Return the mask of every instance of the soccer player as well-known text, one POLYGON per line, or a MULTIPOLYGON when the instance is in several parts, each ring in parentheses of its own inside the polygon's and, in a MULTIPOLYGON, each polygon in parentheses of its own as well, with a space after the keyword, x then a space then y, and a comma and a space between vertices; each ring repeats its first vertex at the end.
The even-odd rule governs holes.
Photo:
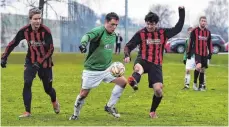
POLYGON ((157 108, 161 101, 162 97, 163 78, 162 75, 162 63, 164 47, 168 39, 174 36, 179 33, 182 29, 184 23, 185 15, 185 11, 184 7, 179 7, 179 20, 175 26, 176 27, 168 28, 158 28, 157 25, 159 19, 158 15, 152 12, 149 12, 145 17, 145 19, 146 27, 138 31, 126 45, 124 49, 124 52, 125 56, 124 60, 126 63, 130 62, 130 53, 138 44, 139 46, 139 52, 134 64, 134 71, 132 75, 128 79, 129 84, 133 87, 134 91, 138 89, 138 85, 136 85, 140 82, 141 76, 142 74, 146 73, 148 74, 149 88, 153 88, 154 89, 154 93, 152 101, 151 109, 150 110, 150 114, 149 114, 151 118, 157 118, 156 112, 155 112, 157 108))
POLYGON ((106 105, 105 106, 105 111, 117 118, 121 117, 120 116, 115 107, 115 105, 119 99, 127 83, 127 81, 124 77, 124 76, 119 77, 115 77, 111 75, 110 71, 110 67, 112 62, 112 56, 114 45, 116 40, 116 36, 114 32, 119 22, 119 18, 117 14, 113 12, 107 14, 105 18, 105 22, 104 26, 100 26, 93 29, 84 35, 81 40, 81 44, 79 48, 82 53, 86 53, 88 44, 90 41, 89 51, 84 64, 84 68, 82 76, 82 87, 76 99, 74 106, 74 111, 73 115, 68 119, 71 120, 77 120, 79 117, 80 111, 84 103, 85 99, 88 95, 91 89, 96 87, 99 86, 102 81, 106 82, 107 83, 111 83, 109 82, 115 83, 115 85, 112 91, 110 99, 106 105))
POLYGON ((116 43, 115 54, 120 54, 121 44, 123 39, 121 35, 118 33, 117 32, 116 39, 116 43))
MULTIPOLYGON (((186 70, 185 73, 185 82, 184 87, 183 89, 185 90, 190 88, 189 84, 190 84, 191 77, 190 72, 191 70, 195 70, 194 73, 194 77, 193 90, 198 90, 197 81, 199 74, 199 73, 196 69, 195 71, 196 65, 195 60, 195 56, 192 52, 191 59, 187 59, 187 53, 186 51, 188 47, 189 40, 190 34, 193 28, 191 27, 189 27, 188 30, 188 34, 189 36, 187 40, 186 39, 185 48, 186 49, 184 53, 183 62, 185 65, 186 70)), ((205 85, 205 81, 206 77, 204 74, 204 83, 205 85)))
POLYGON ((32 96, 31 89, 33 80, 38 72, 38 77, 42 80, 44 89, 46 93, 50 96, 52 104, 53 104, 54 111, 57 115, 60 111, 60 106, 56 97, 56 93, 54 88, 52 86, 52 69, 51 67, 53 66, 52 59, 52 55, 54 50, 52 36, 49 28, 41 23, 41 12, 42 11, 37 8, 33 8, 29 10, 29 16, 30 24, 27 25, 21 28, 18 32, 13 40, 9 43, 1 57, 1 66, 2 68, 6 68, 7 59, 10 54, 13 50, 20 42, 21 40, 26 39, 28 46, 28 50, 25 61, 24 78, 23 99, 24 100, 25 112, 21 115, 18 117, 29 117, 31 114, 31 104, 32 96))
POLYGON ((199 19, 199 26, 193 29, 193 31, 191 32, 187 54, 187 58, 190 59, 191 59, 192 54, 195 54, 196 69, 194 74, 194 78, 199 76, 199 90, 201 91, 205 91, 206 89, 205 85, 204 84, 204 77, 205 69, 208 68, 208 60, 210 60, 212 55, 212 45, 211 36, 211 32, 206 28, 207 20, 205 16, 201 16, 199 19))

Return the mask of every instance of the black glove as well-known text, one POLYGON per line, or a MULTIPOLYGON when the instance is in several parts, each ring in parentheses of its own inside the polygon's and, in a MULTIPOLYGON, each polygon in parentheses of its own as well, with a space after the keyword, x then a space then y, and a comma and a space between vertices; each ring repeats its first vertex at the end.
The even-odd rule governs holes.
POLYGON ((1 66, 2 68, 6 68, 7 61, 3 59, 1 59, 1 66))
POLYGON ((210 61, 212 54, 209 54, 207 57, 207 59, 209 59, 210 61))
POLYGON ((187 59, 191 59, 191 55, 187 55, 187 59))
POLYGON ((39 70, 41 65, 42 64, 40 64, 37 62, 36 62, 31 66, 37 70, 39 70))
POLYGON ((183 62, 186 66, 186 60, 183 60, 183 62))
POLYGON ((86 46, 84 45, 80 45, 79 48, 81 52, 82 53, 86 53, 87 51, 86 46))

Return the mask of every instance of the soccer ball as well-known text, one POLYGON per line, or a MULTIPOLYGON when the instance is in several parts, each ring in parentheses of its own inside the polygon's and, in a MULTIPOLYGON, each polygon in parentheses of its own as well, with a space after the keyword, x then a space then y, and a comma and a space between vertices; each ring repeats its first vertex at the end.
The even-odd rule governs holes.
POLYGON ((111 74, 115 77, 119 77, 123 76, 123 75, 125 71, 125 66, 120 62, 114 62, 111 66, 110 70, 111 74))

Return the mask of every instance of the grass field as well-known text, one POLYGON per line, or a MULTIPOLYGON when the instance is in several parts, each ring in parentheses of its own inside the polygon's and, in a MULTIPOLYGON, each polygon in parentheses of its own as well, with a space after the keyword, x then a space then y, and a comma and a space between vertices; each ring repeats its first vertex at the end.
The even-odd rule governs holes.
MULTIPOLYGON (((228 126, 228 55, 214 55, 212 59, 211 64, 207 72, 207 91, 205 92, 194 91, 191 89, 186 91, 182 90, 184 79, 184 66, 182 63, 182 55, 176 54, 165 54, 163 67, 164 85, 164 97, 157 111, 159 118, 157 119, 150 119, 148 115, 152 100, 153 90, 148 88, 147 75, 144 75, 139 85, 139 91, 134 93, 130 86, 127 86, 120 100, 116 106, 121 115, 121 118, 117 119, 104 112, 104 107, 110 96, 113 85, 103 83, 97 88, 92 90, 81 112, 80 120, 74 121, 69 121, 68 118, 73 114, 73 106, 76 97, 80 89, 81 73, 83 68, 82 64, 85 56, 80 54, 62 54, 54 53, 54 60, 55 64, 54 69, 54 87, 57 92, 57 96, 61 105, 61 111, 59 115, 54 114, 49 96, 45 94, 42 84, 38 78, 34 79, 32 90, 33 95, 32 102, 32 117, 23 119, 19 119, 18 116, 25 111, 24 110, 22 95, 23 83, 23 66, 25 54, 21 53, 13 53, 9 58, 7 68, 1 70, 1 125, 4 126, 99 126, 97 125, 106 126, 165 126, 169 125, 174 126, 183 126, 187 125, 192 126, 228 126)), ((125 77, 131 75, 133 62, 126 65, 126 70, 125 77)), ((121 61, 124 56, 114 56, 114 61, 121 61)))

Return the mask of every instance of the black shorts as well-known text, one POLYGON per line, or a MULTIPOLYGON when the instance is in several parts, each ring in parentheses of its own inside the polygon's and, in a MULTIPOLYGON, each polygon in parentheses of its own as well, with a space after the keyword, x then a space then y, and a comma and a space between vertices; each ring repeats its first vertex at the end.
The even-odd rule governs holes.
POLYGON ((145 60, 140 59, 142 58, 137 58, 135 61, 134 65, 136 65, 138 63, 143 67, 144 71, 144 73, 148 73, 148 76, 149 88, 153 88, 153 84, 157 83, 161 83, 163 84, 162 70, 162 66, 160 65, 156 65, 153 63, 149 62, 145 60))
POLYGON ((196 54, 195 57, 195 62, 196 64, 201 63, 201 68, 208 68, 208 61, 207 56, 201 56, 196 54))
POLYGON ((32 63, 28 60, 26 59, 24 66, 25 67, 24 70, 24 77, 26 81, 28 79, 33 80, 35 78, 37 73, 38 73, 38 77, 42 80, 44 78, 48 78, 48 80, 50 83, 53 79, 53 75, 52 68, 41 68, 37 71, 36 69, 32 67, 32 63))

